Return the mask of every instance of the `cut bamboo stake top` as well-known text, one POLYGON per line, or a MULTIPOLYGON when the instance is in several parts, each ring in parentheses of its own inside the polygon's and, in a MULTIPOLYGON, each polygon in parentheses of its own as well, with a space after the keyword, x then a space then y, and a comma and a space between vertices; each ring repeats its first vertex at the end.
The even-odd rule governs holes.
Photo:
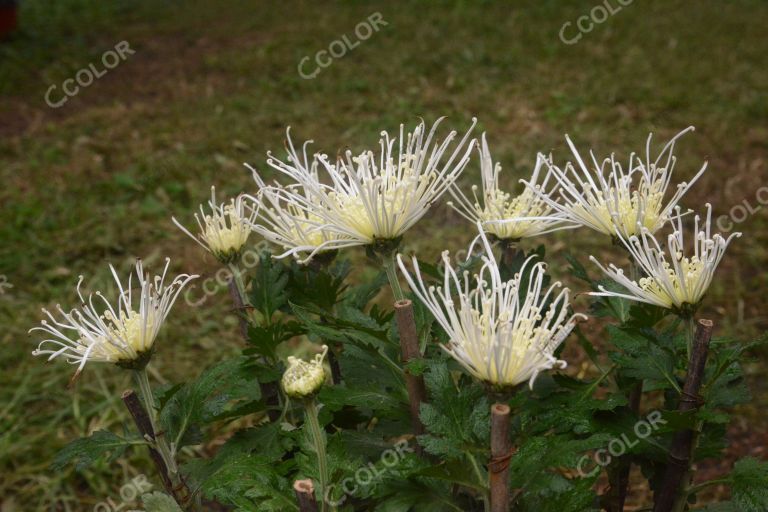
MULTIPOLYGON (((405 299, 397 301, 394 305, 396 320, 400 341, 403 363, 407 363, 412 360, 421 358, 417 333, 414 317, 412 301, 405 299)), ((419 416, 420 404, 426 401, 426 390, 423 377, 412 375, 406 368, 404 372, 407 390, 409 397, 413 431, 415 435, 424 434, 425 430, 419 416)))
POLYGON ((510 408, 507 404, 496 403, 491 406, 491 459, 488 466, 490 485, 490 512, 508 512, 510 503, 509 478, 509 465, 512 454, 511 443, 509 437, 509 426, 510 408))
POLYGON ((312 480, 308 479, 303 479, 301 480, 296 480, 293 485, 294 492, 298 503, 300 512, 317 512, 318 510, 317 504, 314 495, 314 486, 312 480))
MULTIPOLYGON (((690 466, 697 433, 692 430, 684 430, 675 435, 670 449, 669 462, 666 469, 662 486, 655 499, 654 512, 670 512, 676 507, 681 511, 685 503, 690 477, 690 466)), ((699 409, 701 399, 699 393, 703 378, 713 326, 713 321, 704 319, 699 319, 688 369, 678 409, 679 413, 699 409)))
MULTIPOLYGON (((154 447, 148 446, 149 454, 157 469, 166 490, 175 499, 182 509, 186 510, 190 504, 192 496, 189 489, 184 481, 180 480, 179 486, 174 486, 166 465, 160 453, 154 447)), ((134 391, 130 389, 124 392, 121 397, 125 405, 132 417, 142 437, 154 441, 156 433, 154 431, 149 417, 140 400, 134 391)))
MULTIPOLYGON (((276 382, 271 382, 267 383, 260 383, 261 394, 267 407, 267 415, 270 421, 274 422, 278 420, 280 415, 278 395, 279 391, 276 382)), ((249 340, 248 331, 248 323, 243 313, 246 308, 236 284, 233 275, 229 282, 228 287, 238 319, 241 335, 247 344, 249 340)))

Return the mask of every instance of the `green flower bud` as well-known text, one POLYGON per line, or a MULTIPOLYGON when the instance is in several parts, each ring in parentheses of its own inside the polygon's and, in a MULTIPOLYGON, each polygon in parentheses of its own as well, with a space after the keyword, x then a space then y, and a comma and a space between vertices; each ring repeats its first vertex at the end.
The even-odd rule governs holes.
POLYGON ((317 393, 325 382, 326 378, 326 374, 323 363, 328 351, 328 345, 323 345, 323 350, 321 354, 317 354, 312 361, 306 362, 292 356, 288 357, 288 367, 283 376, 281 382, 283 389, 288 396, 292 398, 307 398, 317 393))

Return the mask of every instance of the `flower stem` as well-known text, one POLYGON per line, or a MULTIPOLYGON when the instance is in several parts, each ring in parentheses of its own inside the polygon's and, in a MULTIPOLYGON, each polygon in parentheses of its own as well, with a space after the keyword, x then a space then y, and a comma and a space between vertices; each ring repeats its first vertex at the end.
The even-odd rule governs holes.
POLYGON ((396 302, 405 299, 405 297, 399 282, 395 267, 395 251, 392 251, 390 254, 382 258, 382 263, 387 275, 396 302))
POLYGON ((242 276, 242 272, 237 264, 238 263, 230 263, 228 266, 230 271, 232 272, 235 283, 242 302, 245 306, 250 305, 246 291, 244 281, 242 276))
POLYGON ((484 506, 484 511, 487 512, 490 510, 489 494, 488 485, 488 480, 487 475, 484 476, 474 456, 469 451, 465 451, 465 455, 466 454, 472 466, 479 483, 483 489, 482 493, 482 497, 484 506))
MULTIPOLYGON (((324 431, 319 424, 318 413, 315 399, 313 398, 305 401, 306 416, 306 422, 310 430, 318 461, 319 483, 319 490, 321 498, 321 512, 327 511, 327 504, 325 500, 325 496, 329 480, 329 476, 326 452, 326 439, 324 431)), ((334 506, 331 510, 335 510, 334 506)))
POLYGON ((155 435, 154 443, 155 447, 160 454, 167 468, 168 472, 173 484, 178 485, 180 480, 174 452, 168 444, 164 434, 159 428, 154 396, 151 389, 146 368, 133 371, 138 384, 141 398, 149 416, 150 422, 155 435))

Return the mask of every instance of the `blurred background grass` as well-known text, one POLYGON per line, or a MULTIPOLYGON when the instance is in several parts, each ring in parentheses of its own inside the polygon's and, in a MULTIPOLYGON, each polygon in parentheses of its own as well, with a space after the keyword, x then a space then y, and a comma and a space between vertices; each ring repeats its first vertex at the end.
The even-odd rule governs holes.
MULTIPOLYGON (((53 455, 65 442, 103 427, 119 431, 126 418, 117 396, 129 381, 113 369, 93 366, 73 389, 66 388, 72 368, 33 359, 27 330, 40 320, 40 306, 74 305, 74 286, 81 273, 91 288, 110 289, 107 261, 126 271, 139 255, 155 268, 169 255, 175 270, 211 275, 217 267, 169 221, 172 214, 190 220, 193 207, 207 198, 212 184, 227 194, 254 188, 241 163, 246 161, 263 170, 266 150, 281 150, 285 127, 290 124, 297 139, 313 138, 324 152, 375 145, 380 130, 447 114, 446 124, 461 131, 476 115, 511 188, 531 170, 537 151, 553 152, 557 162, 568 158, 563 134, 602 155, 642 150, 650 130, 660 143, 692 123, 697 131, 680 142, 675 181, 691 177, 705 159, 710 169, 685 198, 685 205, 700 210, 710 201, 719 216, 744 201, 758 208, 757 190, 767 185, 768 130, 767 3, 757 0, 684 2, 659 0, 630 3, 569 46, 558 35, 564 23, 590 13, 598 1, 327 3, 317 2, 29 0, 21 2, 19 31, 0 45, 0 273, 12 286, 0 294, 2 384, 0 388, 0 511, 90 510, 147 466, 141 454, 83 472, 47 470, 53 455), (124 40, 136 53, 56 110, 45 105, 45 92, 93 62, 99 68, 102 54, 124 40), (308 81, 299 75, 298 64, 345 35, 354 41, 354 27, 377 11, 387 25, 308 81)), ((716 319, 721 333, 749 340, 765 330, 768 207, 763 207, 737 226, 746 234, 729 250, 702 313, 716 319)), ((238 349, 235 324, 223 289, 198 308, 179 302, 160 339, 156 376, 170 381, 186 376, 238 349)), ((406 246, 434 259, 443 248, 460 249, 472 236, 472 228, 445 207, 437 208, 406 237, 406 246)), ((758 441, 767 426, 760 408, 765 405, 765 354, 750 368, 756 407, 742 411, 736 436, 747 435, 742 452, 766 457, 758 441)), ((566 273, 562 253, 617 255, 597 236, 582 230, 547 237, 551 268, 557 276, 566 273)), ((476 164, 463 176, 466 185, 480 180, 476 164)))

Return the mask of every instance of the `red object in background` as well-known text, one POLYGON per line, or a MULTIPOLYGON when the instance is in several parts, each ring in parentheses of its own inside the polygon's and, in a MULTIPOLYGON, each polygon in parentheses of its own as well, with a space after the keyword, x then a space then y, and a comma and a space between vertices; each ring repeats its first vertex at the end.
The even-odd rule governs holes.
POLYGON ((17 11, 18 7, 16 2, 0 2, 0 39, 4 39, 14 31, 17 27, 17 19, 18 21, 17 11))

